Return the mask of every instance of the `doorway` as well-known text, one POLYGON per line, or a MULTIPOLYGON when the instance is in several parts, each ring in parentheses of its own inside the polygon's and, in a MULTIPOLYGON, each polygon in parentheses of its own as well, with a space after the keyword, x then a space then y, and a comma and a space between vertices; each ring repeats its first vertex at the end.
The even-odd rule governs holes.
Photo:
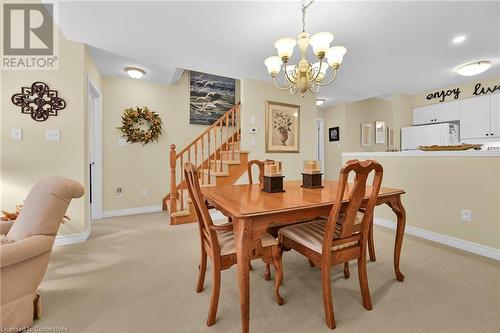
POLYGON ((102 98, 101 94, 92 81, 88 78, 88 144, 89 150, 88 155, 89 195, 90 219, 93 220, 102 218, 102 98))
POLYGON ((320 118, 316 119, 316 160, 320 161, 322 173, 325 174, 324 155, 324 144, 325 140, 324 133, 324 119, 320 118))

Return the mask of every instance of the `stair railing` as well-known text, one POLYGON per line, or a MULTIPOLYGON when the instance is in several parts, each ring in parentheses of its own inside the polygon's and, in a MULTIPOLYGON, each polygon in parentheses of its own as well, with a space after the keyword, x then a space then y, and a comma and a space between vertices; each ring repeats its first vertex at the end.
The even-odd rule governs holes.
POLYGON ((215 183, 214 176, 223 171, 223 160, 234 160, 235 154, 235 144, 239 142, 241 133, 240 114, 240 102, 236 106, 229 110, 185 147, 177 153, 175 144, 170 145, 170 192, 167 196, 170 200, 170 214, 185 210, 187 192, 182 169, 185 162, 189 162, 194 164, 199 168, 200 181, 202 185, 215 183))

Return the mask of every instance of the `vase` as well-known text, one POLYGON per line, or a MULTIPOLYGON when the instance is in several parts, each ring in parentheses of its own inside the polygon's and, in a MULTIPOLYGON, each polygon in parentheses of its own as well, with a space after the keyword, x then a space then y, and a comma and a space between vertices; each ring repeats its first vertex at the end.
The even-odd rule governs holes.
POLYGON ((285 146, 286 146, 286 142, 288 139, 288 131, 284 130, 286 131, 279 131, 279 139, 282 145, 285 146))

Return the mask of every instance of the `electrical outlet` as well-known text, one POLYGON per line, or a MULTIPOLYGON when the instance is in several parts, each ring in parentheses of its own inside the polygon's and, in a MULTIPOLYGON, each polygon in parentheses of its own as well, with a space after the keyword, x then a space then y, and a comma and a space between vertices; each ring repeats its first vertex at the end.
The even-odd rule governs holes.
POLYGON ((254 146, 256 145, 256 140, 252 138, 251 141, 251 145, 254 146))
POLYGON ((117 187, 116 190, 116 197, 118 198, 122 198, 123 196, 123 189, 121 187, 117 187))
POLYGON ((60 131, 58 130, 46 130, 46 140, 49 141, 60 141, 60 131))
POLYGON ((16 129, 11 129, 11 139, 14 140, 22 140, 22 129, 18 129, 20 128, 16 129))
POLYGON ((464 222, 471 222, 472 220, 472 214, 471 210, 462 209, 461 212, 461 220, 464 222))
POLYGON ((250 128, 250 133, 253 134, 257 134, 258 130, 257 128, 253 127, 250 128))
POLYGON ((145 187, 144 189, 142 189, 141 193, 142 197, 147 197, 148 195, 148 191, 145 187))

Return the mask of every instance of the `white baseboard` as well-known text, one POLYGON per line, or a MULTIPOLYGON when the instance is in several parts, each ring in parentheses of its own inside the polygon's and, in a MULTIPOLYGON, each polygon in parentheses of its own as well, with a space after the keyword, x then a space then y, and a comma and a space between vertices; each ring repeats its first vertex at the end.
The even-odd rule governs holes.
POLYGON ((86 241, 89 238, 91 231, 89 227, 88 230, 81 233, 76 234, 64 235, 57 235, 54 243, 55 246, 60 246, 74 244, 86 241))
POLYGON ((105 218, 124 216, 131 215, 142 214, 158 212, 162 211, 162 206, 160 205, 156 205, 152 206, 149 206, 132 208, 113 210, 103 211, 102 217, 105 218))
MULTIPOLYGON (((500 261, 500 249, 490 247, 480 244, 456 238, 446 235, 411 226, 406 225, 405 229, 405 233, 442 244, 476 254, 500 261)), ((396 229, 396 222, 394 221, 375 217, 373 222, 377 225, 392 229, 396 229)))

